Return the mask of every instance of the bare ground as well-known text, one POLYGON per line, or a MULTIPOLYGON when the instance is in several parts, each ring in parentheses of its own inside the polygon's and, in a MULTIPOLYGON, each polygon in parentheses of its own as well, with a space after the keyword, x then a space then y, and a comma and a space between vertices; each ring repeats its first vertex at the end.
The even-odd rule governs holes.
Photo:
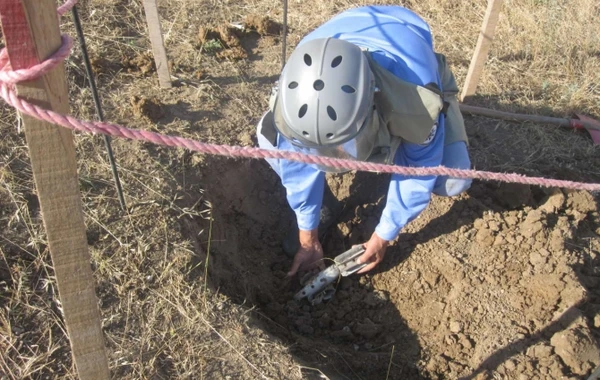
MULTIPOLYGON (((128 204, 128 212, 121 212, 111 181, 109 166, 99 137, 76 135, 82 196, 111 370, 114 378, 197 378, 466 379, 583 379, 600 364, 599 222, 598 196, 593 194, 477 181, 469 192, 454 199, 434 197, 428 209, 402 232, 375 273, 341 279, 333 301, 316 307, 291 301, 297 285, 284 279, 290 260, 282 254, 279 241, 295 225, 278 179, 265 162, 218 158, 122 140, 113 141, 128 204)), ((255 145, 254 126, 266 107, 268 94, 280 68, 281 40, 278 35, 281 3, 159 1, 175 88, 158 90, 144 24, 141 1, 97 0, 82 4, 81 12, 108 119, 134 127, 224 144, 255 145), (227 26, 234 22, 246 23, 245 33, 227 26)), ((0 145, 0 306, 0 373, 7 378, 71 378, 75 376, 23 137, 10 110, 3 107, 0 127, 4 138, 0 145)), ((588 26, 600 21, 597 3, 581 0, 574 3, 559 1, 506 1, 496 40, 477 96, 470 103, 503 110, 563 116, 576 111, 600 118, 598 37, 588 26)), ((544 126, 465 117, 475 168, 600 183, 600 153, 585 134, 544 126)), ((328 176, 328 182, 345 207, 337 225, 325 236, 324 249, 329 258, 370 236, 384 203, 387 176, 369 172, 328 176)), ((403 2, 432 24, 437 50, 447 55, 460 83, 464 79, 486 2, 403 2)), ((336 12, 356 3, 340 2, 290 2, 290 44, 336 12)), ((68 61, 72 111, 79 117, 92 119, 94 114, 78 51, 68 61)))

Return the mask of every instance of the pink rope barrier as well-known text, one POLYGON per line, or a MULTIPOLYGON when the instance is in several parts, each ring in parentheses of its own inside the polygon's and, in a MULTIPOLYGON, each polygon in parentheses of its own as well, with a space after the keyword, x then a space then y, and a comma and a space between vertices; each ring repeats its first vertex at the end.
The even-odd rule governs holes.
MULTIPOLYGON (((62 46, 47 60, 29 69, 12 71, 4 48, 0 53, 0 95, 6 102, 22 112, 35 118, 73 130, 91 133, 96 133, 142 141, 172 147, 178 147, 208 154, 259 159, 282 159, 343 169, 378 172, 411 176, 448 176, 456 178, 468 178, 516 183, 548 187, 557 187, 581 190, 600 191, 600 184, 578 182, 537 177, 530 177, 513 173, 499 173, 483 171, 456 169, 444 167, 406 167, 316 156, 294 152, 263 149, 259 148, 221 145, 204 143, 194 140, 147 131, 131 129, 111 123, 82 121, 67 115, 62 115, 27 102, 17 96, 13 86, 18 82, 36 79, 45 74, 68 56, 73 40, 64 35, 62 46)), ((64 14, 76 4, 78 0, 69 0, 58 9, 64 14)))
POLYGON ((63 15, 74 7, 78 2, 78 0, 69 0, 67 1, 57 8, 57 12, 59 16, 63 16, 63 15))

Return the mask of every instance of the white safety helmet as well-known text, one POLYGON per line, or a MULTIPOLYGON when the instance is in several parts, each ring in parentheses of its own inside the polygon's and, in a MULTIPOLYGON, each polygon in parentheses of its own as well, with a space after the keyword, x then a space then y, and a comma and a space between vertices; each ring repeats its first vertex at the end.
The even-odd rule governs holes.
POLYGON ((373 103, 375 87, 375 81, 366 57, 359 47, 349 42, 333 38, 323 38, 309 41, 298 46, 290 57, 279 79, 279 90, 273 106, 273 112, 275 125, 280 134, 297 147, 303 148, 309 153, 338 158, 366 160, 374 147, 377 132, 370 121, 373 114, 373 103))

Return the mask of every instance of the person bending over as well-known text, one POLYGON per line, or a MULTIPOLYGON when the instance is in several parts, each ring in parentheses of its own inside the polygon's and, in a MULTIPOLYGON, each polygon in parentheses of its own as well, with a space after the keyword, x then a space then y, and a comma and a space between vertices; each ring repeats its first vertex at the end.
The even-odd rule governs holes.
MULTIPOLYGON (((416 167, 442 166, 467 170, 470 166, 464 122, 458 107, 456 82, 444 56, 434 51, 430 29, 426 22, 410 10, 397 6, 369 6, 347 10, 334 17, 306 36, 292 53, 271 96, 269 108, 260 121, 257 130, 259 147, 270 150, 284 150, 329 157, 416 167)), ((313 267, 324 257, 319 237, 319 224, 330 224, 333 218, 332 195, 326 184, 325 172, 340 172, 332 168, 280 159, 267 159, 286 189, 287 199, 297 218, 298 232, 293 237, 296 244, 283 244, 295 257, 288 276, 313 267)), ((405 225, 417 217, 427 206, 433 193, 443 196, 456 196, 471 186, 471 180, 435 176, 415 177, 395 174, 391 176, 385 207, 371 238, 364 244, 366 251, 358 260, 369 264, 358 273, 368 272, 382 261, 390 241, 394 240, 405 225)))

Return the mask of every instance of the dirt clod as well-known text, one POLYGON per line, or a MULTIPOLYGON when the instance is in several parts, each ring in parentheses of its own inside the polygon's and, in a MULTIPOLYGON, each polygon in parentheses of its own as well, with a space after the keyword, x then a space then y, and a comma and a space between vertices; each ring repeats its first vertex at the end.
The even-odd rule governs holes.
POLYGON ((452 321, 450 324, 449 328, 451 332, 456 333, 458 333, 462 331, 462 327, 461 323, 456 321, 452 321))
POLYGON ((227 49, 224 50, 217 53, 217 57, 223 59, 227 59, 238 60, 245 59, 248 57, 248 53, 241 47, 239 46, 235 46, 235 47, 227 49))
POLYGON ((222 24, 218 27, 217 32, 222 43, 227 47, 232 48, 241 45, 240 38, 236 34, 236 29, 232 28, 224 24, 222 24))
POLYGON ((141 53, 143 54, 138 54, 132 58, 126 57, 122 57, 121 63, 127 72, 133 73, 138 72, 145 76, 146 76, 155 71, 155 67, 154 60, 150 53, 141 53))
POLYGON ((578 328, 565 330, 557 333, 552 337, 550 341, 556 352, 563 362, 569 366, 573 373, 580 375, 584 375, 593 369, 600 365, 600 352, 594 339, 586 329, 578 328))
POLYGON ((257 32, 262 35, 280 35, 282 26, 267 16, 255 15, 248 15, 245 20, 245 24, 246 28, 253 30, 257 32))
POLYGON ((156 100, 143 97, 133 96, 130 100, 132 107, 133 112, 136 117, 143 117, 147 118, 153 122, 160 120, 165 114, 165 113, 160 104, 156 100))
POLYGON ((356 323, 353 329, 354 333, 363 338, 368 339, 372 339, 378 334, 382 331, 382 326, 375 324, 366 318, 365 323, 359 323, 361 322, 356 323))
POLYGON ((525 220, 521 226, 521 234, 526 238, 534 238, 538 233, 542 232, 544 228, 544 224, 542 220, 543 216, 541 212, 542 211, 534 210, 527 214, 527 216, 525 220))
POLYGON ((482 228, 477 232, 476 239, 483 247, 488 247, 493 245, 495 240, 495 236, 492 230, 484 227, 485 228, 482 228))
POLYGON ((216 54, 217 58, 223 59, 240 60, 248 58, 248 53, 242 43, 241 39, 246 37, 247 32, 243 31, 231 26, 227 22, 214 27, 201 27, 198 32, 197 41, 204 51, 208 52, 212 52, 216 54))

